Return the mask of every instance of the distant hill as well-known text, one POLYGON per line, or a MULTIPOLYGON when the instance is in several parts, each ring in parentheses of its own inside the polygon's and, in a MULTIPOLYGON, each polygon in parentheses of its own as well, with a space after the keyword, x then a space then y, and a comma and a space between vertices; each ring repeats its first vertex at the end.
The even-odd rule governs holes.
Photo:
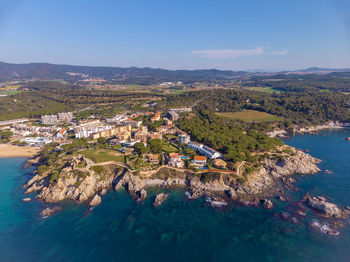
POLYGON ((129 68, 115 67, 88 66, 56 65, 58 64, 40 63, 16 64, 0 62, 0 81, 23 80, 31 79, 44 80, 48 80, 61 79, 73 83, 88 79, 105 80, 111 83, 124 84, 139 84, 143 85, 150 84, 157 84, 169 81, 175 82, 180 81, 186 83, 191 83, 199 81, 212 80, 223 80, 234 79, 238 77, 250 77, 256 75, 264 76, 267 75, 276 75, 285 74, 289 75, 308 74, 320 74, 331 73, 350 72, 350 69, 334 69, 313 67, 306 69, 294 71, 287 71, 271 73, 262 70, 246 71, 235 71, 211 69, 199 70, 172 70, 148 68, 127 67, 129 68))
POLYGON ((301 70, 297 70, 297 72, 307 72, 311 73, 328 72, 350 72, 350 68, 323 68, 315 67, 311 67, 306 69, 301 70))
POLYGON ((48 80, 57 79, 62 79, 68 81, 77 81, 90 78, 102 78, 108 81, 115 81, 123 83, 135 83, 146 84, 159 83, 163 81, 172 81, 195 82, 195 81, 229 79, 236 77, 240 75, 249 74, 244 72, 226 71, 213 69, 203 70, 171 70, 147 68, 143 68, 129 67, 130 68, 112 67, 84 66, 60 65, 44 63, 14 64, 0 62, 0 81, 32 79, 48 80))

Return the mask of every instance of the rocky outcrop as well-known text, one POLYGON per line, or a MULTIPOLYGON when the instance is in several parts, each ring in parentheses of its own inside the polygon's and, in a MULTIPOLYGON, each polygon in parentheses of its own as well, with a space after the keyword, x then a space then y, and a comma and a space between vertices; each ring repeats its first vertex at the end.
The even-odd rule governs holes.
MULTIPOLYGON (((100 202, 100 198, 106 193, 106 189, 113 187, 116 191, 124 187, 136 201, 143 201, 147 196, 146 187, 158 186, 165 187, 182 186, 188 188, 191 199, 203 196, 210 197, 222 196, 226 195, 231 200, 247 201, 258 202, 260 198, 267 198, 281 190, 276 185, 283 183, 290 185, 296 181, 288 176, 294 174, 313 174, 320 171, 317 166, 318 160, 301 151, 294 151, 293 155, 284 158, 279 160, 273 159, 269 159, 264 161, 262 166, 255 172, 248 175, 243 183, 239 181, 238 177, 231 174, 210 174, 194 173, 187 170, 181 171, 168 168, 160 168, 158 172, 151 175, 143 176, 135 175, 127 169, 108 162, 97 164, 81 155, 74 157, 66 157, 59 162, 60 166, 57 170, 57 163, 48 171, 40 175, 36 175, 25 185, 26 193, 39 192, 35 199, 44 201, 48 203, 55 203, 66 199, 70 199, 79 203, 92 199, 92 203, 100 202)), ((266 200, 265 206, 270 209, 272 201, 266 200)))
POLYGON ((168 196, 169 195, 165 193, 162 193, 158 194, 155 198, 153 205, 156 207, 161 205, 167 198, 168 196))
POLYGON ((97 193, 92 200, 91 200, 89 204, 91 205, 89 206, 95 206, 99 205, 102 201, 102 199, 97 193))
POLYGON ((305 153, 300 150, 296 150, 292 156, 285 157, 283 160, 268 159, 264 161, 263 166, 257 171, 247 176, 247 182, 243 184, 236 187, 236 192, 242 195, 247 194, 256 195, 269 193, 267 191, 271 192, 273 194, 276 190, 276 188, 270 188, 278 182, 284 182, 290 184, 296 181, 287 177, 294 174, 299 174, 303 175, 310 174, 315 174, 321 171, 320 170, 317 165, 321 161, 305 153))
POLYGON ((326 198, 319 196, 313 196, 307 195, 303 198, 307 206, 311 208, 316 212, 321 215, 325 217, 340 218, 345 218, 349 216, 350 212, 347 208, 342 209, 340 208, 336 205, 334 203, 328 202, 326 198))
POLYGON ((123 170, 115 166, 108 166, 104 167, 104 173, 98 174, 94 170, 95 163, 92 161, 81 156, 73 157, 62 164, 59 173, 54 174, 53 170, 41 175, 35 175, 24 187, 27 189, 25 193, 30 193, 39 191, 39 193, 36 197, 36 199, 44 201, 48 203, 55 203, 66 199, 70 199, 79 202, 83 202, 95 196, 96 192, 106 188, 110 188, 117 177, 120 176, 123 170))

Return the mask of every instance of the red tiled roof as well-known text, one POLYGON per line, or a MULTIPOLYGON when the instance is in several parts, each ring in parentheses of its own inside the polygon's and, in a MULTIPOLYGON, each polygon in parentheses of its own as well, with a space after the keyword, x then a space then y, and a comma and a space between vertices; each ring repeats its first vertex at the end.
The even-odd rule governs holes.
POLYGON ((179 155, 179 153, 169 153, 169 157, 172 158, 178 157, 179 155))
POLYGON ((63 134, 67 131, 65 130, 67 129, 64 128, 60 129, 58 133, 61 134, 63 134))
POLYGON ((194 156, 194 160, 197 161, 206 161, 206 157, 204 156, 194 156))

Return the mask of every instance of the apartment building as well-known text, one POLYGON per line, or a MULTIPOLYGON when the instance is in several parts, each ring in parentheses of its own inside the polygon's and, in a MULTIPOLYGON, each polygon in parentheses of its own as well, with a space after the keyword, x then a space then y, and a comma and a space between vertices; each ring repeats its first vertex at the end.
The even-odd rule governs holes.
POLYGON ((57 115, 43 115, 42 117, 41 115, 41 120, 42 124, 51 125, 53 125, 57 123, 58 121, 57 115))
POLYGON ((194 142, 190 142, 186 145, 190 148, 191 148, 204 155, 211 159, 219 158, 222 157, 222 154, 209 147, 199 143, 194 142))

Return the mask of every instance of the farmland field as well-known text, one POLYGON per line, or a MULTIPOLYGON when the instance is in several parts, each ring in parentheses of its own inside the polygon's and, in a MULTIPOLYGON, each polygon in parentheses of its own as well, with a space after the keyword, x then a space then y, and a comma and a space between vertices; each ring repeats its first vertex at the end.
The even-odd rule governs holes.
POLYGON ((269 122, 282 121, 283 119, 284 118, 280 117, 264 112, 262 112, 254 110, 244 110, 240 112, 220 112, 216 113, 216 115, 227 118, 231 119, 235 119, 250 122, 269 122))
POLYGON ((251 91, 255 91, 269 93, 283 93, 281 92, 283 91, 279 90, 269 87, 263 87, 256 86, 252 87, 244 87, 243 89, 251 91))

